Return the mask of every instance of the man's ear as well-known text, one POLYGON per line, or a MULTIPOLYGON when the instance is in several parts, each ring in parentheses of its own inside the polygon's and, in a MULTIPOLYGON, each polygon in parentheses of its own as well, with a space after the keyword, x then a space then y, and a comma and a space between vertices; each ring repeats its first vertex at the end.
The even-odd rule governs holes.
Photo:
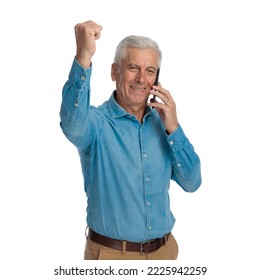
POLYGON ((114 62, 111 66, 111 77, 112 81, 115 81, 116 79, 116 70, 117 72, 116 68, 116 64, 114 62))

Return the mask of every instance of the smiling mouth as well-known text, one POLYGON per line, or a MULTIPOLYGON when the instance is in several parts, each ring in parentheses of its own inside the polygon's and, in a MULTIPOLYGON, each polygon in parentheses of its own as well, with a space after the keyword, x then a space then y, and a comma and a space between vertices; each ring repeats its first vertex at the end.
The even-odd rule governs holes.
POLYGON ((145 87, 131 86, 130 87, 134 90, 138 90, 141 91, 139 90, 143 91, 147 89, 145 87))

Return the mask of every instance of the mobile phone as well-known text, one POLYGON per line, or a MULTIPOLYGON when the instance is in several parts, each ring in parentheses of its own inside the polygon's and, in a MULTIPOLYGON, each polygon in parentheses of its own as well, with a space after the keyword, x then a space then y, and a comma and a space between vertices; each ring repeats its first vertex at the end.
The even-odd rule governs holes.
MULTIPOLYGON (((160 68, 158 68, 156 74, 156 78, 154 84, 155 85, 157 86, 158 84, 159 76, 160 72, 160 68)), ((154 103, 156 101, 156 97, 154 94, 153 96, 150 100, 151 103, 154 103)))

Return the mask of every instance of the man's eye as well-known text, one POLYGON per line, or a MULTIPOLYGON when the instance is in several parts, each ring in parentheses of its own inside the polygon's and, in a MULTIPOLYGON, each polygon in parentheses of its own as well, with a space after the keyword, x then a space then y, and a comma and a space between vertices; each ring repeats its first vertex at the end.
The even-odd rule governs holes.
POLYGON ((155 70, 151 69, 152 70, 147 70, 147 73, 150 75, 155 75, 156 74, 155 70))
POLYGON ((130 66, 129 65, 128 70, 132 72, 137 72, 138 70, 138 68, 134 66, 130 66))

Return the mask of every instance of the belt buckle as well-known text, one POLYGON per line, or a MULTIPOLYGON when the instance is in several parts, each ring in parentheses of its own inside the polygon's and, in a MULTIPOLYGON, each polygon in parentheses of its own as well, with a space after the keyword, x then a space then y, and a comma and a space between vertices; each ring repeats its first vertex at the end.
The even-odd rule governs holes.
POLYGON ((140 252, 142 255, 146 253, 142 250, 144 250, 143 245, 147 244, 151 244, 155 239, 151 239, 153 240, 149 240, 147 241, 141 242, 141 247, 140 252))

